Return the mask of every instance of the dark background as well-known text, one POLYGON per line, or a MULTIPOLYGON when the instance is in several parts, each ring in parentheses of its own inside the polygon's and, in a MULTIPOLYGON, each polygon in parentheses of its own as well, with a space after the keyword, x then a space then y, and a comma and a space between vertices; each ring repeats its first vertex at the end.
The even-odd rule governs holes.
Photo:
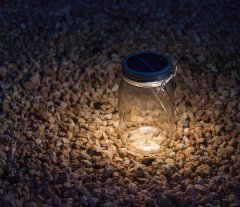
POLYGON ((1 54, 0 58, 2 64, 16 63, 21 68, 28 67, 28 64, 36 62, 41 65, 41 69, 48 68, 51 61, 57 61, 59 65, 63 60, 69 60, 74 61, 68 56, 74 45, 75 58, 74 63, 78 65, 82 58, 91 58, 105 50, 109 56, 114 53, 123 56, 133 51, 143 49, 160 51, 164 53, 168 53, 179 62, 186 61, 195 69, 219 71, 233 69, 237 69, 239 62, 239 33, 240 27, 239 2, 230 0, 196 1, 116 1, 49 1, 41 0, 39 1, 1 1, 0 19, 1 21, 1 39, 0 48, 1 54), (49 46, 53 51, 50 56, 49 46))

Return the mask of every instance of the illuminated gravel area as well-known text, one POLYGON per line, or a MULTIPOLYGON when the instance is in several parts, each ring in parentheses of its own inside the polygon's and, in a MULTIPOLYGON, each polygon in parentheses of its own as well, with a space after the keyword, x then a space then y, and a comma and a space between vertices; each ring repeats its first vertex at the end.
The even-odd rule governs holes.
POLYGON ((236 1, 205 1, 201 4, 196 1, 167 1, 160 4, 141 1, 134 3, 107 1, 96 1, 85 3, 78 1, 51 1, 41 0, 36 3, 13 1, 0 1, 0 8, 0 96, 0 206, 8 207, 63 206, 102 206, 106 207, 117 206, 130 206, 191 207, 195 206, 214 207, 240 207, 240 113, 239 32, 240 13, 236 1), (149 157, 127 152, 118 136, 118 111, 117 107, 119 82, 121 78, 121 60, 125 55, 138 50, 150 50, 168 53, 179 68, 177 79, 177 105, 180 115, 177 125, 176 134, 169 144, 162 147, 161 153, 149 157))

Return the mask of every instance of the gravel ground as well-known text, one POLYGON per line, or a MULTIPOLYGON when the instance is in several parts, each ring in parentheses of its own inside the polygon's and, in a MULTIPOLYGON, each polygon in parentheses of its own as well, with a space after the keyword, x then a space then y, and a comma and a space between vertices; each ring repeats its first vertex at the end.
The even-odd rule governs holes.
POLYGON ((134 206, 187 207, 196 206, 219 207, 240 207, 240 106, 239 41, 240 14, 238 1, 223 0, 201 1, 158 1, 145 2, 111 1, 54 1, 40 0, 38 1, 0 1, 0 137, 0 207, 23 206, 29 207, 42 206, 105 206, 134 206), (121 76, 121 61, 123 56, 131 52, 144 49, 168 53, 179 68, 177 79, 177 106, 180 113, 175 136, 160 154, 152 157, 147 157, 127 152, 118 136, 118 112, 117 105, 118 89, 121 76))

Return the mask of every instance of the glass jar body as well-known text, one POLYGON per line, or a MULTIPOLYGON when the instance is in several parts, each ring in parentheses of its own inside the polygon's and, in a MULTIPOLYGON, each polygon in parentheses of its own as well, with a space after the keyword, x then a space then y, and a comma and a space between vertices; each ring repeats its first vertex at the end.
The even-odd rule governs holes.
POLYGON ((130 83, 124 79, 121 82, 119 92, 119 130, 120 136, 126 148, 132 151, 142 153, 155 153, 159 152, 162 148, 162 146, 166 145, 170 139, 173 135, 174 125, 175 121, 174 106, 174 98, 175 88, 174 83, 172 79, 166 83, 165 88, 158 84, 158 86, 153 86, 147 83, 145 87, 130 83))

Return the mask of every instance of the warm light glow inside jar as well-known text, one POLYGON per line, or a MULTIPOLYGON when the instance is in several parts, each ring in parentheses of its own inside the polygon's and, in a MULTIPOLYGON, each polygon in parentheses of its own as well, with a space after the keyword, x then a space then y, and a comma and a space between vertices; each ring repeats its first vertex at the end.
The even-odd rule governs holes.
POLYGON ((174 95, 174 84, 172 78, 175 74, 175 72, 172 68, 171 62, 164 56, 160 54, 152 52, 140 52, 129 55, 123 60, 123 78, 120 86, 119 95, 119 115, 120 117, 119 130, 121 138, 126 147, 131 151, 142 153, 156 153, 160 151, 163 145, 164 145, 169 141, 173 134, 175 118, 174 95))

